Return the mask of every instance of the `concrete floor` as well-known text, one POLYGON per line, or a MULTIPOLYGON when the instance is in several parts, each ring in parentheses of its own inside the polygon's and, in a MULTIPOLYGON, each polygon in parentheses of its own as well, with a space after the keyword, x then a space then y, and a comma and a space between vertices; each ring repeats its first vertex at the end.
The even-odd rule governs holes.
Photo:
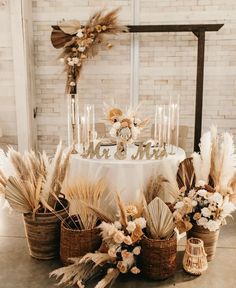
MULTIPOLYGON (((61 265, 59 260, 47 261, 41 261, 31 258, 28 254, 27 246, 24 231, 22 216, 14 213, 9 214, 7 210, 0 210, 0 288, 47 288, 55 287, 56 281, 48 278, 48 273, 61 265)), ((216 257, 209 265, 208 272, 199 277, 190 276, 182 270, 182 261, 185 239, 182 239, 178 246, 178 265, 177 270, 174 276, 164 281, 154 282, 145 280, 138 277, 127 275, 119 278, 113 286, 115 288, 121 287, 124 288, 133 288, 138 286, 140 288, 169 287, 188 288, 196 287, 201 288, 236 288, 236 222, 229 218, 228 225, 223 227, 221 230, 216 257)))

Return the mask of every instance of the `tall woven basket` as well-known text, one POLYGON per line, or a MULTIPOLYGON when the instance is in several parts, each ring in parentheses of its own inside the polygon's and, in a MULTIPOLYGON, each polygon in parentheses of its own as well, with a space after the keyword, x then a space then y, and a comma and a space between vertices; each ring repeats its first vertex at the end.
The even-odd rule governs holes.
POLYGON ((176 233, 168 240, 163 240, 151 239, 144 237, 141 241, 140 267, 143 274, 145 277, 155 280, 163 280, 171 276, 175 272, 176 268, 177 241, 176 233))
POLYGON ((102 242, 100 234, 101 231, 97 228, 92 229, 88 230, 80 230, 72 225, 77 222, 77 218, 76 215, 65 218, 61 225, 61 230, 60 253, 60 257, 63 264, 67 265, 71 264, 70 258, 82 256, 89 252, 95 252, 100 246, 102 242))
POLYGON ((204 244, 204 248, 207 255, 207 261, 209 262, 213 260, 215 256, 216 248, 219 235, 219 230, 215 231, 210 231, 201 226, 195 225, 193 225, 192 229, 187 232, 187 238, 192 238, 190 237, 198 238, 202 240, 204 244))
POLYGON ((31 212, 24 215, 24 220, 25 230, 29 251, 30 255, 35 258, 43 260, 47 260, 52 259, 59 256, 60 234, 60 229, 61 219, 64 219, 68 214, 68 204, 67 200, 63 199, 61 201, 62 205, 58 203, 55 213, 48 212, 46 213, 36 213, 34 218, 31 212))

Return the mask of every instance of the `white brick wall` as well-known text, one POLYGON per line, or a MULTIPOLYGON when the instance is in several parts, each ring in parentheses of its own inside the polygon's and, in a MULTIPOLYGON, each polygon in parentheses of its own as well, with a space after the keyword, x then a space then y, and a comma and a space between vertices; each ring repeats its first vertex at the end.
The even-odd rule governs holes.
MULTIPOLYGON (((206 39, 203 126, 205 131, 211 123, 217 124, 221 130, 228 129, 236 136, 236 99, 235 95, 236 85, 236 0, 231 0, 140 0, 140 24, 156 24, 225 23, 224 27, 218 32, 207 32, 206 39)), ((50 41, 51 25, 62 19, 79 19, 83 22, 95 11, 103 7, 112 8, 122 5, 121 18, 122 22, 130 24, 132 20, 131 0, 111 0, 107 1, 95 0, 33 0, 33 17, 37 105, 39 109, 37 120, 37 126, 38 144, 40 149, 52 150, 60 138, 66 141, 66 97, 64 93, 65 76, 61 65, 56 59, 60 51, 52 47, 50 41)), ((142 110, 149 113, 153 110, 152 106, 156 101, 167 104, 168 94, 181 95, 181 124, 187 124, 190 128, 188 143, 188 150, 191 151, 193 146, 193 133, 196 67, 197 43, 195 36, 190 33, 168 33, 160 34, 146 34, 140 35, 140 70, 139 99, 147 101, 142 110)), ((125 105, 129 104, 130 82, 130 35, 126 34, 110 40, 115 46, 108 52, 104 46, 95 59, 89 60, 82 73, 79 88, 79 95, 82 105, 89 102, 96 104, 96 115, 97 119, 102 117, 102 102, 114 98, 119 103, 125 105)), ((9 49, 11 42, 9 38, 9 26, 8 19, 2 20, 3 11, 0 7, 0 22, 4 21, 5 25, 1 25, 0 38, 5 40, 0 42, 0 97, 1 101, 0 112, 0 125, 4 127, 6 133, 13 135, 16 131, 14 111, 14 99, 11 75, 12 63, 11 53, 9 49)))

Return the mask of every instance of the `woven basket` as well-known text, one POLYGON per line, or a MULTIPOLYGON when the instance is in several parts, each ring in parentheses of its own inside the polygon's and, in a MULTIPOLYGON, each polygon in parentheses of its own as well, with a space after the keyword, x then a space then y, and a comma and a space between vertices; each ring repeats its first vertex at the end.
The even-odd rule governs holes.
POLYGON ((60 253, 60 257, 63 264, 66 265, 71 264, 70 258, 82 256, 89 252, 93 252, 97 250, 100 246, 102 242, 100 235, 101 231, 97 228, 92 229, 88 230, 79 230, 75 228, 67 228, 72 226, 70 222, 77 222, 76 221, 77 217, 75 216, 70 216, 65 219, 61 224, 61 230, 60 253), (70 219, 73 218, 73 221, 70 219))
POLYGON ((210 262, 214 258, 216 250, 217 243, 219 235, 219 230, 215 231, 209 231, 209 230, 197 225, 193 225, 192 229, 187 232, 187 238, 191 238, 192 237, 201 239, 204 243, 204 248, 207 255, 207 261, 210 262))
POLYGON ((141 241, 140 266, 143 275, 151 279, 156 280, 163 280, 171 276, 175 272, 176 266, 177 242, 177 238, 175 233, 169 240, 162 240, 150 239, 145 236, 141 241))
POLYGON ((68 208, 68 204, 67 200, 64 199, 60 200, 63 205, 57 203, 57 208, 55 213, 48 212, 48 213, 36 213, 34 219, 32 213, 24 214, 24 223, 26 236, 30 255, 35 258, 43 260, 47 260, 52 259, 59 256, 60 234, 60 227, 61 219, 64 219, 68 214, 67 210, 68 208))

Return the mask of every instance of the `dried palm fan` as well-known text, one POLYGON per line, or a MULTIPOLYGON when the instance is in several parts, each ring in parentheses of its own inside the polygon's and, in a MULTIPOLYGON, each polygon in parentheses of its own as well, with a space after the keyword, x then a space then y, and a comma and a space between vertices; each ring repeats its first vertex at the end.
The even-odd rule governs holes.
POLYGON ((192 161, 192 158, 187 158, 181 162, 178 169, 177 176, 177 181, 179 189, 180 189, 183 187, 188 191, 192 189, 195 185, 195 178, 194 169, 192 161))
POLYGON ((157 239, 169 238, 172 236, 175 226, 173 218, 173 215, 168 207, 160 198, 156 197, 155 199, 150 202, 145 210, 144 215, 146 219, 147 223, 148 230, 150 235, 149 236, 150 238, 157 239))

